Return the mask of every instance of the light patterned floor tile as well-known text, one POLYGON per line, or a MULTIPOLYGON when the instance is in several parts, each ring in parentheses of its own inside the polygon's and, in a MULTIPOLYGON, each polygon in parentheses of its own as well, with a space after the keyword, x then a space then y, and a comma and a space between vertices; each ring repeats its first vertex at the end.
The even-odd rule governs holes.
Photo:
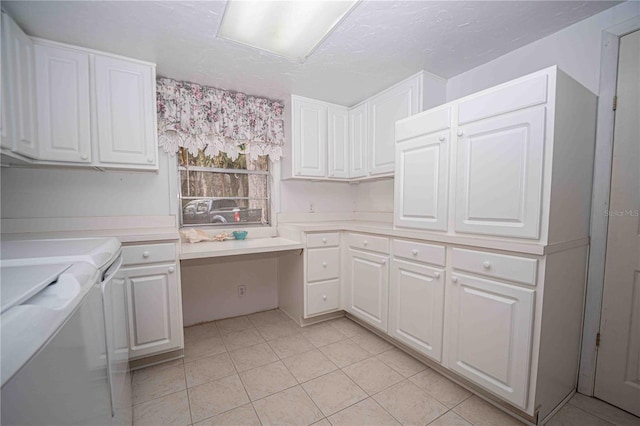
POLYGON ((454 408, 453 411, 475 426, 493 426, 497 425, 504 426, 520 426, 524 424, 476 396, 472 396, 454 408))
POLYGON ((256 414, 252 404, 246 404, 216 416, 207 419, 201 422, 196 423, 192 426, 262 426, 256 414))
POLYGON ((188 426, 191 422, 189 407, 189 403, 186 391, 182 391, 165 396, 133 406, 133 424, 136 426, 155 426, 159 425, 176 426, 188 426))
POLYGON ((409 381, 406 380, 375 395, 374 398, 381 406, 404 425, 424 425, 434 420, 449 410, 443 405, 409 381))
POLYGON ((339 367, 342 368, 371 357, 371 354, 358 345, 350 340, 343 340, 320 348, 320 351, 324 354, 334 363, 339 367))
POLYGON ((395 348, 394 348, 378 355, 377 358, 392 368, 404 377, 407 378, 416 374, 428 368, 424 364, 400 350, 395 348))
POLYGON ((356 425, 379 426, 386 426, 401 425, 395 419, 375 402, 372 398, 368 398, 333 415, 328 418, 333 426, 352 426, 356 425))
POLYGON ((265 311, 249 315, 248 317, 251 322, 257 327, 282 322, 290 321, 289 317, 280 311, 276 309, 276 310, 265 311))
POLYGON ((409 380, 446 406, 452 408, 472 395, 469 391, 463 388, 435 371, 431 369, 427 369, 409 378, 409 380))
POLYGON ((324 417, 322 413, 300 386, 296 386, 254 402, 253 404, 263 426, 273 425, 284 426, 288 425, 295 426, 304 426, 312 424, 318 421, 324 417))
POLYGON ((371 395, 402 381, 403 377, 385 364, 375 358, 370 358, 344 368, 343 371, 347 375, 366 392, 371 395))
MULTIPOLYGON (((587 412, 617 425, 626 426, 640 426, 640 418, 617 408, 603 401, 580 394, 576 393, 569 403, 587 412)), ((637 402, 640 406, 640 401, 637 402)))
POLYGON ((613 424, 606 421, 570 404, 565 404, 547 423, 548 426, 612 426, 613 424))
POLYGON ((304 383, 302 386, 316 404, 321 410, 325 416, 331 415, 367 397, 367 394, 350 379, 350 378, 340 371, 336 371, 304 383))
POLYGON ((192 419, 193 422, 197 422, 248 403, 249 399, 245 391, 242 383, 237 375, 234 375, 193 387, 188 390, 192 419))
POLYGON ((184 337, 185 341, 192 341, 203 338, 210 337, 220 337, 220 333, 215 323, 216 322, 210 322, 187 327, 184 328, 184 337))
POLYGON ((326 322, 335 328, 343 334, 349 338, 354 336, 358 334, 362 334, 368 332, 366 329, 352 321, 344 317, 333 320, 326 322))
POLYGON ((232 375, 236 373, 235 369, 228 354, 226 353, 216 355, 202 358, 187 363, 184 365, 187 384, 187 387, 191 387, 232 375))
POLYGON ((325 323, 318 324, 309 326, 302 329, 302 333, 314 346, 319 347, 325 346, 332 343, 346 339, 347 337, 335 328, 325 323))
POLYGON ((228 351, 233 351, 245 347, 252 346, 264 342, 264 340, 255 328, 251 328, 240 331, 236 331, 227 333, 223 333, 223 339, 228 351))
POLYGON ((236 317, 219 320, 215 322, 217 327, 221 333, 226 333, 236 331, 241 331, 247 329, 253 328, 253 325, 249 319, 245 316, 236 317))
POLYGON ((433 422, 428 424, 431 426, 474 426, 468 422, 458 415, 452 411, 449 411, 439 418, 433 422))
POLYGON ((227 350, 221 337, 215 336, 197 339, 190 341, 185 341, 184 354, 184 361, 188 362, 202 357, 214 355, 226 352, 227 350))
POLYGON ((290 373, 281 361, 273 363, 240 373, 240 377, 251 400, 254 401, 296 385, 297 381, 290 373))
POLYGON ((132 381, 132 387, 133 403, 137 404, 180 391, 186 389, 184 366, 180 365, 163 368, 155 368, 143 369, 134 371, 132 381))
POLYGON ((271 347, 274 351, 281 359, 290 357, 314 349, 314 346, 301 334, 296 334, 294 335, 288 336, 276 339, 268 342, 271 347))
POLYGON ((310 426, 332 426, 330 422, 325 418, 317 422, 310 426))
POLYGON ((336 370, 337 368, 327 357, 318 350, 314 350, 283 359, 283 363, 300 383, 302 383, 315 378, 336 370))
POLYGON ((273 351, 269 345, 265 342, 256 345, 243 348, 230 352, 231 357, 238 372, 241 372, 274 362, 278 360, 278 356, 273 351))
POLYGON ((394 347, 393 346, 373 333, 369 332, 365 332, 367 333, 358 334, 351 338, 351 340, 373 355, 377 355, 390 349, 394 347))
POLYGON ((301 328, 292 321, 288 320, 284 321, 257 327, 258 332, 261 334, 264 339, 268 341, 287 336, 293 335, 301 332, 301 328))

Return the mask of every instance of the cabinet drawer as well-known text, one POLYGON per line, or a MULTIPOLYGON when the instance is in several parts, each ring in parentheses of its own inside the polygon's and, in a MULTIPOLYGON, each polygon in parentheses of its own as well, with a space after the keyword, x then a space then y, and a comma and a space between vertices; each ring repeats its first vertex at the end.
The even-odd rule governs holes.
POLYGON ((142 264, 154 263, 170 261, 176 261, 175 243, 162 243, 160 244, 153 244, 129 246, 122 247, 123 265, 142 264))
POLYGON ((392 242, 392 254, 397 257, 409 259, 416 261, 438 265, 445 266, 445 248, 441 246, 394 239, 392 242))
POLYGON ((323 248, 311 249, 307 251, 307 280, 308 282, 332 279, 339 277, 339 247, 333 248, 323 248))
POLYGON ((348 235, 348 242, 350 247, 379 252, 384 253, 389 253, 389 239, 385 237, 374 236, 362 234, 352 233, 348 235))
POLYGON ((325 281, 307 285, 307 296, 306 315, 308 316, 335 310, 339 308, 340 285, 339 280, 325 281))
POLYGON ((339 233, 314 233, 312 234, 307 234, 306 238, 307 244, 307 248, 326 247, 331 247, 338 246, 340 241, 339 237, 339 233))
POLYGON ((453 268, 474 273, 503 279, 525 284, 535 285, 536 281, 537 260, 533 259, 486 252, 461 249, 453 249, 453 268))

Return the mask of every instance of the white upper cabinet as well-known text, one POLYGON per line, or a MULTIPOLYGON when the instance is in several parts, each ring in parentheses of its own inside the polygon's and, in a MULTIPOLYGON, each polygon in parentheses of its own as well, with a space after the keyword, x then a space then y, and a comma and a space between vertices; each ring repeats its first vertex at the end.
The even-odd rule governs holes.
POLYGON ((2 148, 9 149, 19 154, 29 157, 38 157, 38 143, 36 121, 36 113, 34 47, 30 38, 13 22, 9 16, 3 13, 2 18, 2 126, 1 130, 2 148))
POLYGON ((292 96, 293 149, 294 153, 294 171, 296 176, 305 177, 327 177, 327 119, 328 109, 326 104, 316 101, 295 96, 292 96))
POLYGON ((155 108, 155 82, 153 68, 146 64, 142 64, 110 57, 95 56, 95 78, 97 129, 97 142, 100 163, 130 164, 146 166, 155 164, 157 152, 155 108))
POLYGON ((328 106, 328 177, 335 178, 349 178, 349 111, 346 107, 328 106))
POLYGON ((419 74, 396 85, 368 101, 368 149, 370 161, 369 174, 375 175, 394 172, 395 136, 395 121, 408 117, 421 111, 422 105, 422 75, 419 74))
POLYGON ((87 163, 91 163, 91 144, 89 58, 88 53, 36 43, 35 49, 37 112, 40 154, 39 159, 44 160, 87 163))
POLYGON ((349 110, 349 143, 350 147, 349 170, 349 178, 358 178, 367 176, 368 172, 367 137, 367 104, 364 103, 349 110))
POLYGON ((539 235, 543 164, 543 155, 545 136, 545 106, 538 106, 460 126, 457 132, 458 143, 457 166, 456 215, 456 231, 537 239, 539 235))

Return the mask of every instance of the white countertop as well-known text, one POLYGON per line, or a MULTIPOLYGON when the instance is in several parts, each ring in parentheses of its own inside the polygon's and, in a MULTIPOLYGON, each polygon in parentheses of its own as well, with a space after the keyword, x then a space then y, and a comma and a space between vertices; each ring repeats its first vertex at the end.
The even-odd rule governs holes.
POLYGON ((251 238, 244 240, 229 240, 221 242, 202 242, 194 243, 182 242, 181 249, 180 259, 184 260, 228 256, 294 250, 302 249, 306 246, 300 242, 279 237, 273 237, 269 238, 251 238))

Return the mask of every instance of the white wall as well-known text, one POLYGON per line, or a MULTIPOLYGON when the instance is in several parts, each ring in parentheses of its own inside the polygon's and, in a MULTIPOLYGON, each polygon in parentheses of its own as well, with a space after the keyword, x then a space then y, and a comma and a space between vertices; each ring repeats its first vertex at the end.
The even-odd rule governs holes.
POLYGON ((504 55, 494 60, 449 79, 447 86, 447 100, 450 101, 495 85, 556 64, 565 72, 593 92, 599 93, 600 64, 601 56, 601 38, 603 30, 640 14, 640 2, 630 1, 616 6, 575 24, 563 30, 504 55))
POLYGON ((282 181, 280 186, 281 192, 281 212, 286 213, 306 213, 310 212, 310 204, 313 204, 313 208, 314 212, 353 212, 355 208, 355 186, 347 183, 335 182, 323 182, 289 180, 282 181))
POLYGON ((360 212, 393 212, 394 196, 394 178, 361 183, 356 186, 355 207, 355 211, 360 212))
POLYGON ((183 261, 181 263, 181 278, 184 326, 241 315, 277 308, 278 304, 277 280, 277 254, 258 254, 251 255, 183 261), (238 285, 246 285, 246 294, 242 298, 238 294, 238 285))

